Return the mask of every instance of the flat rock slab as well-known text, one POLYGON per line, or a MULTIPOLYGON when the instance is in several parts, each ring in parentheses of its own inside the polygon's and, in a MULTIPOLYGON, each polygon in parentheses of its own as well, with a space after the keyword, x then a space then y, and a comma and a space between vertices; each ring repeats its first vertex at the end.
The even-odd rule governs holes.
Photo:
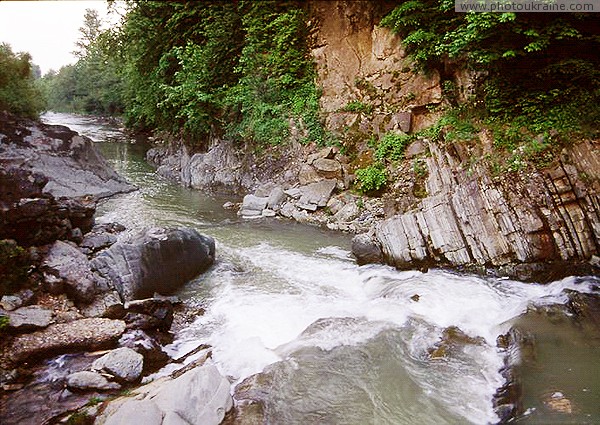
POLYGON ((28 306, 19 308, 13 311, 8 314, 10 327, 20 330, 43 328, 49 326, 52 321, 53 312, 51 310, 45 309, 39 306, 28 306))
POLYGON ((229 381, 219 373, 215 365, 208 361, 201 366, 196 367, 175 378, 163 378, 133 391, 134 397, 116 399, 107 405, 102 415, 97 418, 95 423, 99 425, 111 425, 140 423, 146 425, 179 424, 200 425, 217 425, 221 423, 225 415, 233 406, 229 381))
POLYGON ((20 362, 31 359, 48 357, 52 355, 80 350, 84 351, 101 349, 116 343, 125 330, 125 321, 100 318, 89 318, 68 323, 51 325, 46 329, 29 334, 22 335, 15 338, 10 347, 6 350, 8 359, 14 362, 20 362))

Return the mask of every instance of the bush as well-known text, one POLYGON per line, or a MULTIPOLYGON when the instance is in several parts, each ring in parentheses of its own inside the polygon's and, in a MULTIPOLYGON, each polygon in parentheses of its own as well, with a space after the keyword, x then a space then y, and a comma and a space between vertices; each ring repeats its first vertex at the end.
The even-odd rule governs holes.
POLYGON ((387 184, 387 172, 382 164, 375 164, 365 168, 359 169, 355 172, 357 188, 361 192, 366 194, 378 192, 380 190, 387 184))
POLYGON ((404 153, 409 144, 414 140, 414 137, 401 133, 391 133, 391 132, 384 135, 384 136, 378 145, 375 154, 376 158, 381 161, 387 159, 395 161, 400 160, 404 158, 404 153))

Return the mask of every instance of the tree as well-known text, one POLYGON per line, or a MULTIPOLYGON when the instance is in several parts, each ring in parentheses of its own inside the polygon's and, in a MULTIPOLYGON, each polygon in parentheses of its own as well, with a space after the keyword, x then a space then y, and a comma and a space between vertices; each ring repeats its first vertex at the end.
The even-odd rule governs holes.
POLYGON ((34 75, 33 71, 34 67, 31 62, 31 56, 27 53, 13 53, 12 49, 9 44, 4 43, 0 45, 0 110, 5 110, 20 115, 35 118, 45 107, 42 95, 34 83, 34 75))

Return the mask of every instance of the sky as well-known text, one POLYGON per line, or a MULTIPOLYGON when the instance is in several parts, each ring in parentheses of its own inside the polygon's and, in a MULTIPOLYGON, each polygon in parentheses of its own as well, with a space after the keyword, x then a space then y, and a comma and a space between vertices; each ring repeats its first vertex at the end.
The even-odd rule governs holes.
POLYGON ((75 43, 80 36, 78 28, 82 27, 85 10, 89 8, 97 10, 101 18, 105 18, 107 14, 107 2, 100 0, 72 0, 28 1, 0 0, 0 43, 7 43, 11 45, 13 52, 29 52, 33 58, 32 62, 40 66, 43 75, 51 69, 58 70, 62 66, 75 63, 76 59, 71 53, 75 48, 75 43))

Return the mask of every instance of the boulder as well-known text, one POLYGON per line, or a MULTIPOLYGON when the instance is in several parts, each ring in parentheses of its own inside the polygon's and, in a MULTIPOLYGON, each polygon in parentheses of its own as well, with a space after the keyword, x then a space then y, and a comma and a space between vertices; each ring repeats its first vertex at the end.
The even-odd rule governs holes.
POLYGON ((167 364, 171 358, 163 349, 161 343, 155 338, 147 334, 145 331, 137 329, 133 329, 125 332, 118 342, 120 346, 130 348, 141 354, 144 358, 143 365, 143 373, 146 374, 154 372, 158 370, 167 364))
POLYGON ((5 295, 1 297, 0 302, 0 308, 9 311, 15 310, 23 305, 23 301, 20 296, 14 295, 5 295))
POLYGON ((93 268, 113 285, 124 301, 152 297, 155 293, 170 294, 208 268, 214 262, 215 254, 215 242, 211 237, 200 235, 195 229, 187 228, 170 229, 160 228, 153 228, 133 236, 126 240, 120 241, 100 253, 92 262, 93 268))
POLYGON ((314 161, 313 166, 321 176, 328 178, 342 178, 342 166, 337 160, 333 159, 320 158, 314 161))
POLYGON ((121 385, 115 382, 111 382, 105 377, 97 372, 87 371, 80 371, 72 374, 67 377, 67 385, 69 389, 76 390, 117 390, 121 388, 121 385))
POLYGON ((299 188, 302 194, 297 204, 298 207, 309 211, 314 211, 319 207, 325 207, 335 188, 337 183, 336 180, 322 180, 299 188))
POLYGON ((266 208, 269 200, 267 197, 260 197, 253 195, 249 194, 244 197, 243 200, 242 206, 240 210, 239 215, 244 216, 261 216, 262 210, 266 208))
POLYGON ((8 313, 10 327, 20 331, 25 331, 48 327, 52 322, 53 312, 40 306, 35 305, 35 306, 22 307, 8 313))
POLYGON ((129 398, 122 397, 107 404, 102 414, 97 418, 95 423, 99 425, 110 425, 140 423, 147 425, 176 424, 205 425, 217 425, 221 423, 227 413, 233 406, 229 381, 221 375, 215 365, 209 360, 201 366, 192 369, 175 378, 162 378, 133 391, 135 397, 129 398))
POLYGON ((119 380, 127 382, 134 382, 140 378, 143 370, 143 356, 132 349, 126 347, 122 347, 114 350, 95 360, 92 366, 93 370, 106 372, 112 375, 119 380))
POLYGON ((276 186, 278 187, 273 188, 268 197, 267 207, 272 210, 277 211, 286 200, 287 196, 284 191, 280 186, 276 186))
POLYGON ((80 307, 81 311, 85 317, 103 317, 113 319, 122 319, 125 315, 125 309, 120 297, 119 293, 114 290, 111 290, 97 296, 91 304, 80 307))
POLYGON ((77 302, 88 303, 93 301, 95 295, 100 291, 107 288, 102 288, 101 279, 92 272, 89 262, 85 254, 72 245, 62 241, 56 241, 52 246, 42 264, 43 269, 47 272, 57 277, 64 283, 67 294, 77 302))
POLYGON ((369 234, 364 233, 355 236, 352 240, 351 250, 356 259, 357 263, 361 265, 373 263, 380 263, 383 261, 383 257, 381 249, 369 234))
POLYGON ((37 358, 49 357, 53 355, 81 350, 97 350, 115 344, 125 330, 125 325, 124 321, 101 318, 88 318, 66 323, 49 325, 46 329, 28 334, 17 336, 6 350, 8 359, 14 362, 28 361, 37 358))

